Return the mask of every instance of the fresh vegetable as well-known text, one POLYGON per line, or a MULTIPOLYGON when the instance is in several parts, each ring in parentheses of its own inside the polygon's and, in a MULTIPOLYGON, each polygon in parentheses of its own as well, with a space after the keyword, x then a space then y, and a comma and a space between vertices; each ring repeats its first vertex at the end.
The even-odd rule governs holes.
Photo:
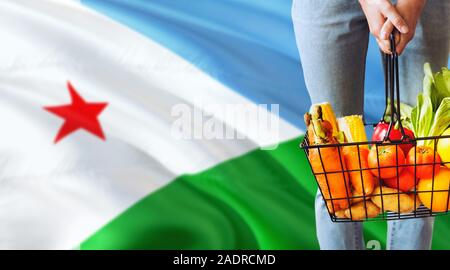
MULTIPOLYGON (((352 198, 351 203, 352 205, 358 203, 358 202, 362 202, 364 199, 363 194, 355 191, 356 190, 352 190, 352 194, 351 196, 352 198)), ((370 198, 370 197, 366 195, 365 200, 366 198, 366 200, 370 198)))
POLYGON ((414 179, 414 174, 408 170, 403 170, 399 175, 397 180, 397 176, 393 177, 394 178, 384 179, 383 181, 385 185, 391 188, 397 189, 401 191, 406 192, 410 191, 417 183, 418 182, 418 178, 414 179))
MULTIPOLYGON (((382 122, 378 123, 374 130, 373 136, 372 137, 372 141, 383 141, 389 129, 389 123, 385 123, 382 122)), ((391 130, 389 135, 389 139, 392 141, 399 141, 401 140, 403 136, 400 129, 399 128, 394 126, 391 130)), ((407 154, 409 150, 413 147, 413 144, 406 143, 404 144, 400 144, 399 146, 403 151, 405 155, 407 154)), ((414 138, 414 133, 410 130, 404 127, 404 132, 407 137, 404 141, 407 141, 414 138)))
MULTIPOLYGON (((346 116, 338 119, 337 121, 339 130, 343 132, 348 142, 367 142, 367 137, 365 131, 363 120, 361 115, 354 115, 350 116, 346 116)), ((366 144, 361 146, 362 147, 367 148, 366 144)))
POLYGON ((335 114, 332 107, 328 102, 323 102, 325 103, 313 104, 311 107, 310 111, 312 114, 312 112, 316 106, 320 106, 322 111, 322 119, 329 122, 331 124, 332 132, 332 136, 338 136, 339 131, 337 122, 335 114))
MULTIPOLYGON (((446 167, 450 168, 450 138, 444 138, 439 140, 437 144, 437 151, 440 156, 442 161, 446 167)), ((441 135, 444 136, 450 136, 450 128, 449 128, 441 135)))
POLYGON ((343 152, 345 163, 348 170, 355 170, 349 172, 350 180, 354 190, 358 193, 366 196, 371 194, 375 186, 375 180, 373 174, 368 170, 363 170, 369 168, 367 160, 370 151, 366 148, 359 148, 359 156, 358 153, 358 148, 355 146, 348 146, 343 148, 343 152))
POLYGON ((382 186, 376 188, 371 196, 371 200, 376 206, 385 211, 390 211, 400 213, 409 213, 413 211, 420 205, 415 199, 413 194, 398 193, 398 190, 388 187, 382 186))
MULTIPOLYGON (((412 130, 411 113, 413 108, 409 105, 401 102, 400 105, 400 119, 403 127, 412 130)), ((388 102, 384 118, 383 120, 387 123, 391 123, 391 113, 390 100, 388 100, 388 102)), ((394 103, 395 108, 398 107, 394 103)))
POLYGON ((391 178, 397 175, 397 173, 401 173, 404 168, 405 167, 401 166, 405 164, 405 156, 402 150, 401 150, 394 145, 379 145, 377 154, 377 147, 373 146, 370 151, 368 157, 368 163, 371 170, 370 170, 376 177, 384 179, 391 178))
POLYGON ((312 114, 307 113, 304 118, 309 131, 313 131, 313 139, 312 143, 316 145, 325 145, 325 147, 317 148, 311 148, 309 151, 309 160, 318 183, 330 212, 337 211, 341 209, 345 209, 349 207, 349 195, 351 194, 349 178, 346 172, 345 162, 340 162, 343 158, 343 154, 339 152, 339 148, 334 146, 326 147, 326 144, 333 144, 337 143, 336 138, 332 136, 332 127, 330 123, 322 118, 322 111, 321 106, 314 106, 312 109, 312 114), (330 199, 333 199, 332 204, 330 199))
MULTIPOLYGON (((362 145, 360 146, 347 146, 343 148, 343 154, 347 169, 350 170, 349 175, 354 191, 362 195, 370 195, 375 185, 375 181, 373 175, 367 170, 363 170, 368 168, 367 159, 369 150, 367 145, 362 145)), ((358 115, 353 115, 340 118, 337 120, 340 131, 344 133, 345 139, 348 142, 367 142, 367 138, 364 127, 362 116, 358 115)))
POLYGON ((432 147, 426 146, 418 146, 411 149, 406 157, 407 163, 411 165, 406 168, 413 174, 416 170, 416 176, 421 179, 424 178, 431 178, 433 175, 433 166, 434 168, 434 174, 437 174, 439 172, 441 161, 440 155, 434 151, 432 147))
POLYGON ((344 213, 345 217, 354 220, 362 220, 368 218, 372 218, 377 216, 381 213, 381 209, 372 202, 371 201, 368 201, 364 202, 360 202, 351 206, 350 208, 345 210, 344 213), (367 210, 367 216, 366 213, 366 208, 367 210))
POLYGON ((450 70, 446 67, 441 68, 441 71, 433 74, 430 63, 424 63, 424 71, 425 75, 424 79, 423 84, 424 93, 432 99, 433 107, 433 111, 436 111, 439 106, 440 102, 447 97, 450 97, 450 70))
POLYGON ((345 213, 346 209, 342 209, 342 210, 337 211, 334 213, 335 217, 343 219, 344 219, 348 218, 345 216, 345 213))
POLYGON ((417 188, 419 192, 418 195, 423 204, 434 212, 441 212, 445 211, 450 210, 449 190, 450 180, 450 169, 445 167, 441 167, 438 174, 434 178, 434 182, 432 178, 425 179, 421 179, 418 184, 417 188))
MULTIPOLYGON (((447 67, 442 68, 440 72, 433 74, 430 66, 427 62, 424 67, 425 76, 423 84, 424 92, 417 97, 417 106, 412 109, 411 116, 411 120, 414 134, 418 137, 439 136, 450 126, 450 72, 447 67)), ((422 140, 418 141, 418 145, 433 145, 433 140, 422 140)))

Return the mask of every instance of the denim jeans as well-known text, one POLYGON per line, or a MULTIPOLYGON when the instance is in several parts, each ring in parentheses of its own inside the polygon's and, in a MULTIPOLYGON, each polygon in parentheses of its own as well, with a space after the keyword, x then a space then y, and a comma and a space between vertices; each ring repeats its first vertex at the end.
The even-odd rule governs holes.
MULTIPOLYGON (((332 104, 337 116, 356 114, 362 114, 364 110, 364 82, 365 66, 369 37, 369 30, 367 21, 358 2, 354 0, 293 0, 292 13, 295 33, 306 85, 313 103, 328 101, 332 104)), ((447 66, 450 47, 450 0, 428 0, 416 29, 415 36, 399 59, 401 100, 414 106, 418 92, 422 90, 423 72, 423 66, 424 62, 430 62, 433 70, 437 71, 443 66, 447 66)), ((318 194, 316 200, 316 223, 317 235, 321 249, 365 249, 361 223, 348 223, 342 224, 332 223, 320 194, 318 194)), ((430 249, 434 218, 414 219, 388 222, 388 232, 387 249, 430 249)), ((380 95, 384 95, 384 91, 380 88, 380 95)))

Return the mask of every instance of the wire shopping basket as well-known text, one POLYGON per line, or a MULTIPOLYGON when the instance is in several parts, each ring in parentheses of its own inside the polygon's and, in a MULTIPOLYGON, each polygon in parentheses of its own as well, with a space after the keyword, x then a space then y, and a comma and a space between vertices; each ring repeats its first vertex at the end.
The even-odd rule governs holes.
MULTIPOLYGON (((386 107, 381 123, 388 125, 384 138, 380 141, 348 142, 341 143, 337 141, 325 144, 318 144, 312 141, 309 127, 300 147, 305 151, 313 174, 333 222, 352 222, 420 218, 447 214, 450 209, 450 169, 450 162, 443 162, 436 151, 439 140, 450 140, 450 135, 423 137, 415 137, 406 133, 400 118, 400 99, 398 57, 395 46, 394 35, 390 35, 392 55, 385 54, 385 85, 386 107), (346 161, 345 151, 350 151, 355 162, 356 166, 349 167, 346 161), (397 140, 392 140, 390 135, 395 130, 401 133, 401 138, 397 140), (412 181, 412 187, 402 188, 408 180, 403 176, 408 174, 412 181), (354 192, 355 184, 359 186, 362 192, 354 192), (388 113, 391 121, 387 124, 384 119, 388 113), (424 145, 428 145, 429 152, 425 151, 424 145), (412 149, 405 154, 404 149, 412 149), (374 182, 367 182, 369 177, 374 182), (374 186, 367 188, 368 183, 374 186), (389 159, 389 164, 385 163, 389 159), (334 157, 331 161, 330 156, 334 157)), ((365 125, 373 127, 377 125, 365 125)))

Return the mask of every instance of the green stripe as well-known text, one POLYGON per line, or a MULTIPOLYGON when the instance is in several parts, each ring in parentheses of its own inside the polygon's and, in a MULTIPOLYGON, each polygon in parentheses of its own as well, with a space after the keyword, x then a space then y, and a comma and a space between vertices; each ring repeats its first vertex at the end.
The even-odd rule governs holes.
MULTIPOLYGON (((281 144, 277 149, 269 151, 256 150, 237 158, 232 159, 200 173, 180 176, 170 184, 140 201, 94 234, 81 245, 81 249, 319 249, 315 235, 314 212, 314 197, 317 187, 313 179, 305 156, 298 146, 301 139, 295 139, 281 144)), ((438 218, 435 230, 434 248, 442 249, 449 248, 450 238, 450 217, 438 218)), ((365 224, 365 240, 379 240, 385 248, 386 222, 370 222, 365 224)))

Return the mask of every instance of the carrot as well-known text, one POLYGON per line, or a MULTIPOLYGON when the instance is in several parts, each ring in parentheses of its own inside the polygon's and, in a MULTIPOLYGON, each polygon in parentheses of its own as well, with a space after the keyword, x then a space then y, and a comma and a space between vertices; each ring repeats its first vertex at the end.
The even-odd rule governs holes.
POLYGON ((341 172, 346 170, 345 165, 340 163, 339 158, 339 151, 337 147, 325 147, 320 149, 316 148, 310 150, 309 157, 312 168, 325 200, 328 202, 332 202, 332 206, 328 203, 328 208, 330 212, 337 211, 341 209, 347 209, 349 206, 349 196, 351 196, 349 178, 346 172, 341 172), (323 164, 321 161, 322 158, 323 164))
MULTIPOLYGON (((339 147, 330 147, 310 148, 309 153, 309 158, 312 169, 315 175, 320 189, 323 195, 330 213, 336 212, 341 209, 348 209, 350 201, 349 198, 351 194, 349 178, 347 172, 343 154, 339 152, 339 147)), ((305 115, 305 122, 308 127, 308 131, 313 131, 313 140, 314 144, 334 144, 338 142, 332 135, 332 127, 330 123, 322 119, 322 115, 320 106, 314 106, 312 115, 308 114, 305 115)))
POLYGON ((358 155, 358 151, 356 146, 348 146, 343 148, 343 153, 345 161, 346 166, 348 170, 356 170, 349 172, 350 180, 354 190, 359 194, 364 195, 369 195, 373 192, 375 185, 375 179, 372 173, 368 170, 360 170, 369 168, 367 157, 368 159, 369 150, 366 148, 359 148, 359 157, 358 155), (362 190, 364 186, 364 191, 362 190))

